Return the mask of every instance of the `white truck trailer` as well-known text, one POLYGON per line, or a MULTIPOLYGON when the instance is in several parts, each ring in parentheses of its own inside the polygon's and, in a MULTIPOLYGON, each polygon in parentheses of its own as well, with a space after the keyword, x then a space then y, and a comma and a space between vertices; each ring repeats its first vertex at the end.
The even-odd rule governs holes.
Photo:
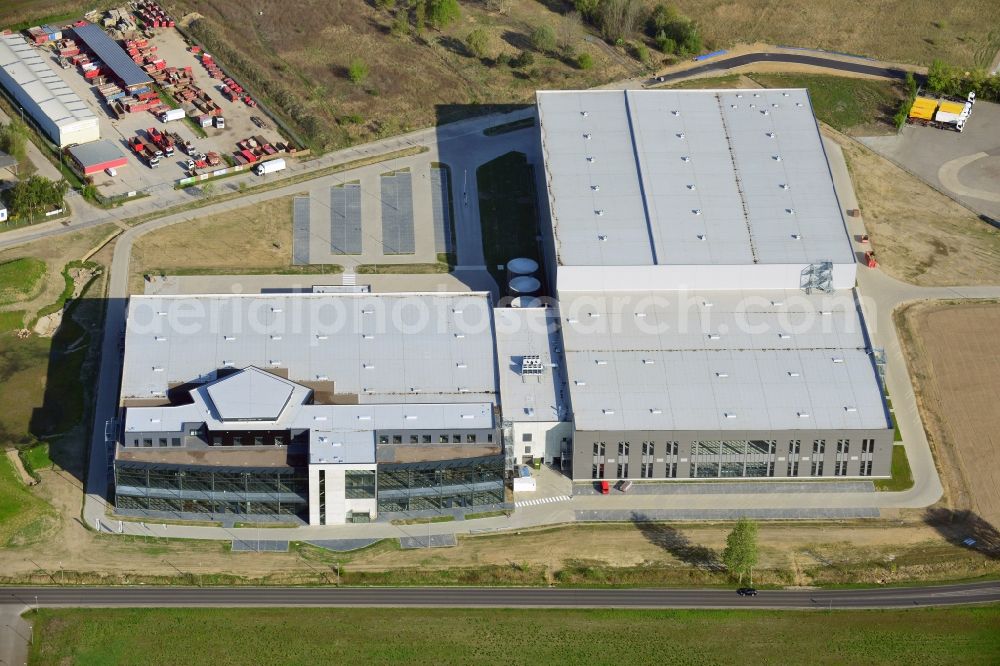
POLYGON ((160 114, 159 118, 161 122, 166 123, 172 121, 185 119, 185 111, 179 107, 174 109, 170 109, 160 114))
POLYGON ((253 170, 256 175, 260 176, 280 171, 286 168, 286 164, 284 158, 279 158, 263 162, 253 167, 253 170))

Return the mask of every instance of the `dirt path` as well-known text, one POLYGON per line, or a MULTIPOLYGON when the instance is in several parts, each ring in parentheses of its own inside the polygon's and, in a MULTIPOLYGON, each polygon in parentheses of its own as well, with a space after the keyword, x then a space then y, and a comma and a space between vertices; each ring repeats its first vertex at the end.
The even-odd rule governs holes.
POLYGON ((6 454, 11 463, 22 482, 27 486, 32 486, 36 484, 35 479, 28 474, 16 449, 7 449, 6 454))

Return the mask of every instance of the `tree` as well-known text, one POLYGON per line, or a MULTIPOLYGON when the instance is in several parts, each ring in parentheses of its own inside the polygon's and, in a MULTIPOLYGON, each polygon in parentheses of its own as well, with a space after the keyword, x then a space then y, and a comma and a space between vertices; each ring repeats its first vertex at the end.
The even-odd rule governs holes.
POLYGON ((488 34, 485 29, 478 27, 471 31, 466 38, 466 44, 471 52, 478 58, 485 58, 489 50, 490 39, 488 34))
POLYGON ((429 18, 432 26, 440 30, 459 18, 461 11, 457 0, 428 0, 429 18))
POLYGON ((600 0, 597 9, 597 23, 603 37, 611 43, 618 43, 634 34, 640 23, 642 12, 642 3, 638 0, 600 0))
POLYGON ((654 7, 646 23, 646 33, 655 40, 658 49, 665 53, 673 53, 681 55, 702 51, 703 44, 696 24, 690 19, 679 14, 676 9, 665 4, 661 3, 654 7))
POLYGON ((752 586, 752 571, 758 562, 759 557, 757 539, 758 530, 757 523, 746 518, 741 518, 726 539, 726 546, 722 555, 722 560, 731 575, 737 576, 741 585, 744 576, 748 576, 752 586))
POLYGON ((33 218, 35 214, 49 208, 59 208, 63 206, 63 200, 68 189, 68 183, 64 181, 53 182, 47 178, 35 175, 25 180, 20 181, 10 190, 9 199, 11 216, 33 218))
POLYGON ((25 124, 16 119, 12 119, 8 124, 0 126, 0 149, 9 154, 20 163, 26 159, 27 128, 25 124))
POLYGON ((671 25, 680 19, 680 17, 676 9, 663 3, 659 3, 653 9, 648 19, 646 28, 649 35, 655 37, 661 33, 666 33, 671 25))
POLYGON ((554 31, 550 26, 544 24, 538 26, 531 32, 530 39, 532 46, 538 51, 542 53, 549 53, 555 51, 556 47, 556 37, 554 31))
POLYGON ((581 53, 577 59, 577 65, 579 69, 584 70, 588 70, 593 68, 594 62, 592 56, 588 53, 581 53))
POLYGON ((362 83, 368 75, 368 68, 365 62, 359 58, 354 58, 351 62, 348 68, 348 77, 353 83, 358 84, 362 83))

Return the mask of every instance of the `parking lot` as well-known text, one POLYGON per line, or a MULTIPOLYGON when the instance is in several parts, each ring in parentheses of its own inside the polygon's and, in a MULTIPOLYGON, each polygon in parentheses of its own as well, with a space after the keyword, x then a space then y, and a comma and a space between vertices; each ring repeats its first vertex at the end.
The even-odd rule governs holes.
POLYGON ((975 103, 972 115, 963 132, 907 124, 898 135, 882 137, 867 137, 860 140, 877 152, 900 164, 930 184, 954 197, 977 212, 996 220, 1000 220, 1000 105, 980 100, 975 103))
MULTIPOLYGON (((217 152, 220 156, 231 155, 237 148, 237 142, 251 136, 262 136, 271 143, 284 141, 272 122, 259 108, 250 108, 241 101, 231 102, 221 94, 222 81, 211 78, 194 54, 190 52, 181 35, 175 28, 156 29, 150 44, 157 47, 156 55, 165 60, 168 66, 180 68, 191 65, 194 83, 210 95, 223 110, 226 129, 204 128, 205 137, 199 137, 188 122, 181 120, 163 124, 150 111, 127 114, 118 119, 76 67, 61 69, 51 49, 44 51, 51 60, 54 69, 81 98, 92 107, 99 119, 102 139, 114 141, 128 157, 128 166, 119 170, 114 178, 103 172, 93 175, 94 182, 105 197, 131 192, 148 193, 173 188, 177 180, 185 177, 187 156, 178 149, 172 157, 162 157, 158 168, 152 169, 129 148, 128 140, 152 127, 179 134, 181 138, 191 141, 195 148, 202 153, 217 152), (251 117, 260 118, 266 127, 256 127, 251 117)), ((109 36, 116 38, 121 36, 112 31, 109 36)))

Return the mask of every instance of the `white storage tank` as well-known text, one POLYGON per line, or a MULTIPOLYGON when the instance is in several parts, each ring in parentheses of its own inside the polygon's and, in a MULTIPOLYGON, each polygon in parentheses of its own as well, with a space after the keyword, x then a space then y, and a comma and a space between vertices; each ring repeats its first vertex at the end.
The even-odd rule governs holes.
POLYGON ((532 295, 538 292, 541 285, 538 279, 528 276, 519 276, 510 280, 509 286, 512 294, 523 295, 532 295))
POLYGON ((511 300, 510 307, 517 308, 533 308, 542 307, 542 301, 538 297, 532 296, 517 296, 511 300))
POLYGON ((538 270, 539 266, 535 260, 525 257, 511 259, 507 264, 508 275, 512 277, 519 275, 532 275, 538 270))

